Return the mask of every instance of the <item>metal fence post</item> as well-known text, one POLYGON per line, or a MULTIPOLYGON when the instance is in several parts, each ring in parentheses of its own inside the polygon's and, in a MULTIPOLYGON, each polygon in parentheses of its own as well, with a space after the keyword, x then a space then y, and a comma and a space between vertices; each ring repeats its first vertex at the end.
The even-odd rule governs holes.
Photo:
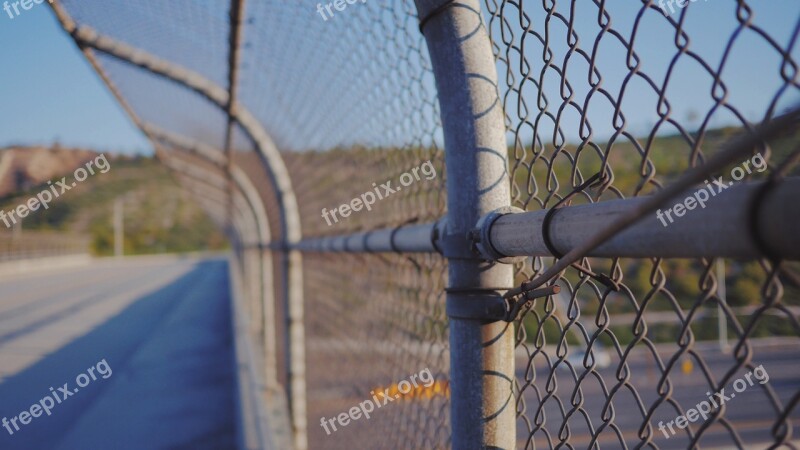
POLYGON ((260 259, 260 252, 258 248, 257 240, 254 240, 250 247, 244 251, 247 257, 248 266, 247 273, 251 277, 248 281, 250 285, 251 293, 249 300, 250 326, 253 333, 260 335, 263 329, 263 305, 262 276, 263 272, 260 259))
POLYGON ((443 240, 443 251, 449 262, 447 308, 450 321, 452 445, 454 449, 514 449, 516 440, 513 386, 514 378, 514 325, 481 319, 470 311, 480 310, 481 302, 497 301, 500 296, 499 289, 513 284, 513 266, 482 261, 473 253, 468 235, 483 215, 510 204, 510 193, 503 112, 497 89, 497 75, 488 35, 482 20, 479 0, 416 0, 421 29, 426 38, 436 80, 444 132, 446 155, 448 214, 443 240))
POLYGON ((307 434, 305 340, 303 293, 302 256, 300 252, 295 250, 289 250, 288 243, 282 253, 282 258, 286 308, 287 330, 288 335, 286 341, 288 347, 286 352, 288 367, 288 388, 290 411, 292 421, 294 450, 304 450, 308 448, 307 434))

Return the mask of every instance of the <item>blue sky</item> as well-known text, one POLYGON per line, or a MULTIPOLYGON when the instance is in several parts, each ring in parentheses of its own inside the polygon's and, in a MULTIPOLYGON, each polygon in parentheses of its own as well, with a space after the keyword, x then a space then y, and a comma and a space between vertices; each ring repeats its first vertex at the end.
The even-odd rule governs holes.
POLYGON ((151 146, 132 124, 67 35, 61 30, 48 6, 37 5, 13 19, 0 9, 0 127, 0 147, 12 144, 49 144, 57 140, 63 145, 85 147, 101 151, 151 153, 151 146))
MULTIPOLYGON (((670 17, 677 22, 685 14, 683 29, 691 38, 690 48, 716 71, 722 63, 727 47, 732 42, 720 76, 728 90, 727 103, 753 124, 762 121, 771 101, 778 97, 776 112, 783 112, 800 99, 796 89, 789 89, 778 95, 784 83, 780 76, 781 55, 751 28, 737 33, 741 25, 737 19, 736 0, 694 0, 683 10, 676 8, 670 17)), ((641 59, 641 72, 647 74, 659 87, 663 86, 671 62, 680 52, 675 42, 675 27, 658 11, 649 9, 635 29, 635 21, 643 0, 608 0, 605 4, 614 28, 628 39, 635 33, 634 50, 641 59)), ((689 131, 695 131, 715 103, 712 94, 715 79, 696 61, 681 55, 665 89, 671 108, 671 116, 689 131)), ((772 36, 781 47, 789 43, 800 16, 800 3, 796 0, 747 0, 753 14, 752 23, 772 36)), ((638 76, 626 86, 622 105, 627 130, 638 136, 647 136, 659 118, 657 93, 638 76)), ((627 50, 612 35, 604 34, 598 47, 596 67, 602 75, 604 88, 617 97, 627 74, 627 50)), ((574 17, 574 29, 580 37, 580 47, 591 53, 596 37, 602 33, 597 18, 598 8, 589 0, 579 0, 574 17)), ((604 139, 613 134, 612 119, 614 110, 609 101, 595 95, 587 114, 595 138, 604 139)), ((590 90, 588 63, 573 55, 566 70, 577 101, 582 103, 590 90)), ((548 27, 549 47, 556 65, 560 68, 569 53, 566 25, 552 19, 548 27)), ((561 76, 549 69, 542 88, 549 101, 548 111, 555 113, 561 104, 561 76)), ((526 41, 525 51, 534 81, 538 81, 542 65, 543 46, 531 38, 526 41)), ((567 107, 560 125, 568 141, 575 141, 578 134, 579 117, 572 107, 567 107)), ((717 108, 709 117, 709 128, 743 125, 741 120, 723 108, 717 108)), ((522 94, 529 106, 529 120, 533 121, 537 113, 537 91, 533 82, 527 82, 522 94)), ((538 134, 546 140, 551 140, 553 121, 547 118, 538 124, 538 134)), ((530 18, 543 15, 541 2, 525 2, 525 10, 530 18)), ((570 1, 558 1, 556 10, 567 18, 572 14, 570 1)), ((516 98, 512 96, 506 110, 513 119, 517 116, 516 98)), ((678 130, 670 124, 659 128, 659 135, 677 134, 678 130)), ((511 54, 512 69, 519 81, 519 58, 511 54)), ((800 45, 795 45, 792 54, 796 62, 800 57, 800 45)), ((530 140, 530 129, 524 128, 520 134, 530 140)), ((505 67, 499 69, 502 91, 505 67)), ((535 30, 543 34, 543 26, 539 25, 535 30)), ((515 38, 518 46, 520 34, 517 30, 515 38)))

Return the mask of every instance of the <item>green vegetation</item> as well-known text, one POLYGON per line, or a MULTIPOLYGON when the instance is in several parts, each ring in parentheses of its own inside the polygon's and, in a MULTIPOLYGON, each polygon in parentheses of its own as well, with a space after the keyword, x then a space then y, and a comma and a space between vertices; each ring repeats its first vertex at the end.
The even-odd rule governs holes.
MULTIPOLYGON (((90 236, 92 253, 99 256, 113 255, 113 206, 116 199, 123 200, 124 220, 124 252, 128 255, 147 254, 169 252, 185 252, 224 249, 227 244, 225 237, 204 213, 178 185, 163 166, 151 157, 138 156, 134 157, 116 157, 110 160, 111 170, 106 173, 96 173, 52 202, 48 210, 40 209, 30 214, 22 223, 24 230, 51 231, 90 236)), ((0 209, 8 211, 49 186, 45 184, 0 199, 0 209)), ((71 177, 71 172, 64 174, 71 177)))

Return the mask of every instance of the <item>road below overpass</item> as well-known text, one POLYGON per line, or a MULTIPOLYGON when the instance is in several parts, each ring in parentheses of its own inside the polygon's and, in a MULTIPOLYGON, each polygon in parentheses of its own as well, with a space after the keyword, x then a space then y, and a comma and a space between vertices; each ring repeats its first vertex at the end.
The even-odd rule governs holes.
MULTIPOLYGON (((636 349, 627 360, 626 368, 618 372, 619 358, 611 351, 611 364, 593 374, 584 374, 582 368, 576 367, 574 372, 563 363, 555 370, 555 379, 547 379, 550 372, 542 355, 534 356, 535 371, 527 370, 529 358, 519 353, 516 362, 518 380, 533 380, 524 390, 527 417, 532 434, 523 421, 518 422, 519 448, 525 448, 529 433, 533 435, 536 448, 548 448, 548 439, 543 429, 549 433, 549 442, 559 443, 559 433, 570 437, 567 442, 575 448, 587 448, 591 442, 589 423, 596 432, 602 429, 597 440, 600 448, 626 448, 636 448, 642 442, 637 437, 647 411, 658 399, 658 387, 661 372, 651 352, 642 347, 636 349), (613 416, 614 427, 603 425, 603 417, 613 416), (606 409, 608 397, 612 397, 610 408, 606 409)), ((703 449, 737 449, 735 435, 746 449, 765 449, 774 441, 770 432, 780 412, 790 409, 787 419, 793 430, 791 442, 797 447, 800 412, 788 406, 800 390, 800 347, 795 339, 751 339, 749 349, 753 365, 764 367, 756 374, 762 377, 749 376, 753 383, 737 392, 731 384, 742 378, 746 384, 748 370, 738 370, 726 385, 723 395, 727 398, 724 413, 725 423, 717 421, 704 431, 698 444, 703 449)), ((687 449, 691 437, 698 433, 702 418, 691 424, 689 429, 678 429, 674 424, 675 419, 707 399, 712 390, 707 376, 717 381, 735 365, 735 359, 730 352, 721 352, 716 342, 699 342, 692 347, 697 359, 685 356, 670 373, 669 382, 662 391, 670 391, 669 400, 658 405, 651 419, 654 444, 661 449, 687 449), (664 432, 658 429, 659 422, 664 422, 664 432), (671 433, 667 425, 670 421, 675 433, 671 433), (706 374, 698 359, 704 363, 706 374)), ((657 349, 662 361, 667 361, 676 351, 675 345, 658 345, 657 349)))
POLYGON ((0 449, 112 449, 175 448, 234 448, 236 444, 236 383, 227 262, 223 259, 161 258, 144 257, 119 260, 101 260, 84 267, 0 278, 0 417, 10 421, 0 429, 0 449))

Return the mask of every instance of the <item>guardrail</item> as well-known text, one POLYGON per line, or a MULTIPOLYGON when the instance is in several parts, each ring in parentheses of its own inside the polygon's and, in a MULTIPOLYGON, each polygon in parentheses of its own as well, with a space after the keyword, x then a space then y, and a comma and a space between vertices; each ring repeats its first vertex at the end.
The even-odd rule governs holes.
POLYGON ((0 262, 42 258, 46 257, 89 254, 90 250, 90 239, 85 236, 71 236, 58 233, 36 232, 27 230, 19 234, 9 233, 0 233, 0 262))

